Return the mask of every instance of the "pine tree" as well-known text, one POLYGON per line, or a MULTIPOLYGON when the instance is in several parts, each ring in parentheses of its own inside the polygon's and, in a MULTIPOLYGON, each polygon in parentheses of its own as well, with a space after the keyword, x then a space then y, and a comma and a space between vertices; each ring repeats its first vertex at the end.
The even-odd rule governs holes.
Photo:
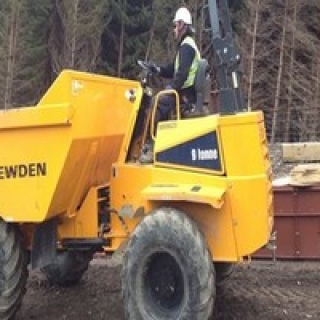
POLYGON ((9 40, 9 36, 8 32, 9 28, 9 24, 10 10, 9 1, 1 1, 0 4, 0 98, 0 107, 5 109, 5 96, 7 73, 8 48, 9 40))
POLYGON ((31 104, 35 103, 46 88, 48 81, 46 74, 47 56, 47 52, 46 47, 48 11, 50 8, 50 0, 19 0, 9 1, 5 0, 0 3, 0 15, 2 15, 0 21, 0 41, 1 45, 0 58, 0 89, 2 100, 1 105, 6 108, 31 104))
POLYGON ((246 18, 242 20, 242 50, 245 61, 245 72, 250 100, 250 104, 255 108, 264 110, 268 133, 271 143, 279 141, 303 141, 320 139, 319 124, 314 120, 319 118, 319 107, 314 103, 319 95, 318 90, 318 54, 320 37, 319 26, 319 2, 311 0, 307 3, 301 0, 245 0, 244 12, 246 13, 246 18))
POLYGON ((66 0, 54 1, 54 8, 52 13, 48 43, 52 71, 55 76, 60 73, 63 69, 70 68, 85 71, 95 71, 99 62, 101 43, 101 36, 109 21, 110 21, 109 14, 111 1, 107 0, 76 0, 72 1, 66 0))
POLYGON ((111 3, 112 17, 109 27, 105 31, 102 38, 103 50, 102 54, 103 64, 106 73, 110 75, 115 75, 121 77, 135 78, 138 73, 137 60, 139 59, 143 60, 148 46, 148 41, 152 32, 152 18, 151 20, 152 5, 151 1, 142 1, 124 0, 118 1, 116 0, 111 3))
POLYGON ((53 79, 51 76, 50 62, 48 52, 47 39, 49 26, 48 22, 52 9, 52 0, 24 0, 24 5, 23 10, 21 13, 21 18, 23 22, 23 26, 20 31, 19 41, 22 44, 17 75, 15 79, 15 105, 35 104, 43 94, 51 83, 53 79))
POLYGON ((21 6, 20 1, 16 0, 11 1, 4 1, 1 5, 2 19, 0 35, 1 35, 2 48, 1 55, 1 65, 0 69, 2 74, 2 80, 0 86, 2 93, 3 100, 2 103, 3 108, 6 109, 11 107, 13 103, 13 83, 15 75, 16 63, 18 48, 17 44, 18 42, 18 36, 20 25, 20 20, 19 13, 20 15, 21 6))

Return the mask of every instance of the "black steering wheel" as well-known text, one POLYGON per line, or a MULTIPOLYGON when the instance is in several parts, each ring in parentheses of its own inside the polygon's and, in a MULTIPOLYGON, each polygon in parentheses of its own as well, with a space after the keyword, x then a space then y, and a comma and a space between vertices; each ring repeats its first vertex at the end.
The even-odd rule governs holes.
POLYGON ((151 61, 146 61, 138 60, 137 62, 140 67, 144 70, 152 74, 157 74, 159 71, 156 70, 159 69, 155 63, 151 61))
POLYGON ((154 63, 146 61, 141 60, 137 60, 137 63, 142 69, 141 79, 140 79, 143 86, 144 87, 148 86, 152 77, 154 74, 153 69, 154 71, 154 63))

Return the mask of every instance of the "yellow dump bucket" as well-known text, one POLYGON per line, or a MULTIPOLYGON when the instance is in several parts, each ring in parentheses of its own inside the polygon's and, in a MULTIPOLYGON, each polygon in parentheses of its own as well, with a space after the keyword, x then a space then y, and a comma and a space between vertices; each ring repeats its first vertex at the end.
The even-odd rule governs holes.
POLYGON ((36 106, 5 110, 0 112, 0 216, 6 221, 29 222, 37 222, 45 220, 53 216, 76 210, 91 186, 103 184, 109 181, 111 164, 117 160, 124 137, 132 128, 142 93, 139 82, 112 78, 67 70, 62 72, 41 100, 36 106), (133 89, 136 93, 137 98, 134 102, 128 98, 133 89))

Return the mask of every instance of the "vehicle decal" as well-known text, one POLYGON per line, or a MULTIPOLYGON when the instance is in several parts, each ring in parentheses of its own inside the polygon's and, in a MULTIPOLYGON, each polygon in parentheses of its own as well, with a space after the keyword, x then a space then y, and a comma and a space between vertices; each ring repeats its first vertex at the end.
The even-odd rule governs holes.
POLYGON ((204 135, 175 146, 160 152, 156 154, 156 162, 168 163, 178 165, 195 167, 197 168, 213 170, 217 171, 221 171, 222 167, 218 144, 217 134, 215 131, 204 135))
POLYGON ((0 179, 9 179, 22 178, 29 177, 46 176, 47 174, 47 165, 44 161, 43 163, 36 163, 20 164, 4 166, 0 166, 0 179))

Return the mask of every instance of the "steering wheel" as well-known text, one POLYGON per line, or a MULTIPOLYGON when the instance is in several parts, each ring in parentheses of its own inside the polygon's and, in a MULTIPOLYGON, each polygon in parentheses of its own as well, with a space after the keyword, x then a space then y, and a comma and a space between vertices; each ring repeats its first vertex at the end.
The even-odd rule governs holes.
POLYGON ((151 63, 147 61, 138 60, 137 62, 140 67, 144 70, 149 72, 152 73, 151 68, 151 63))

